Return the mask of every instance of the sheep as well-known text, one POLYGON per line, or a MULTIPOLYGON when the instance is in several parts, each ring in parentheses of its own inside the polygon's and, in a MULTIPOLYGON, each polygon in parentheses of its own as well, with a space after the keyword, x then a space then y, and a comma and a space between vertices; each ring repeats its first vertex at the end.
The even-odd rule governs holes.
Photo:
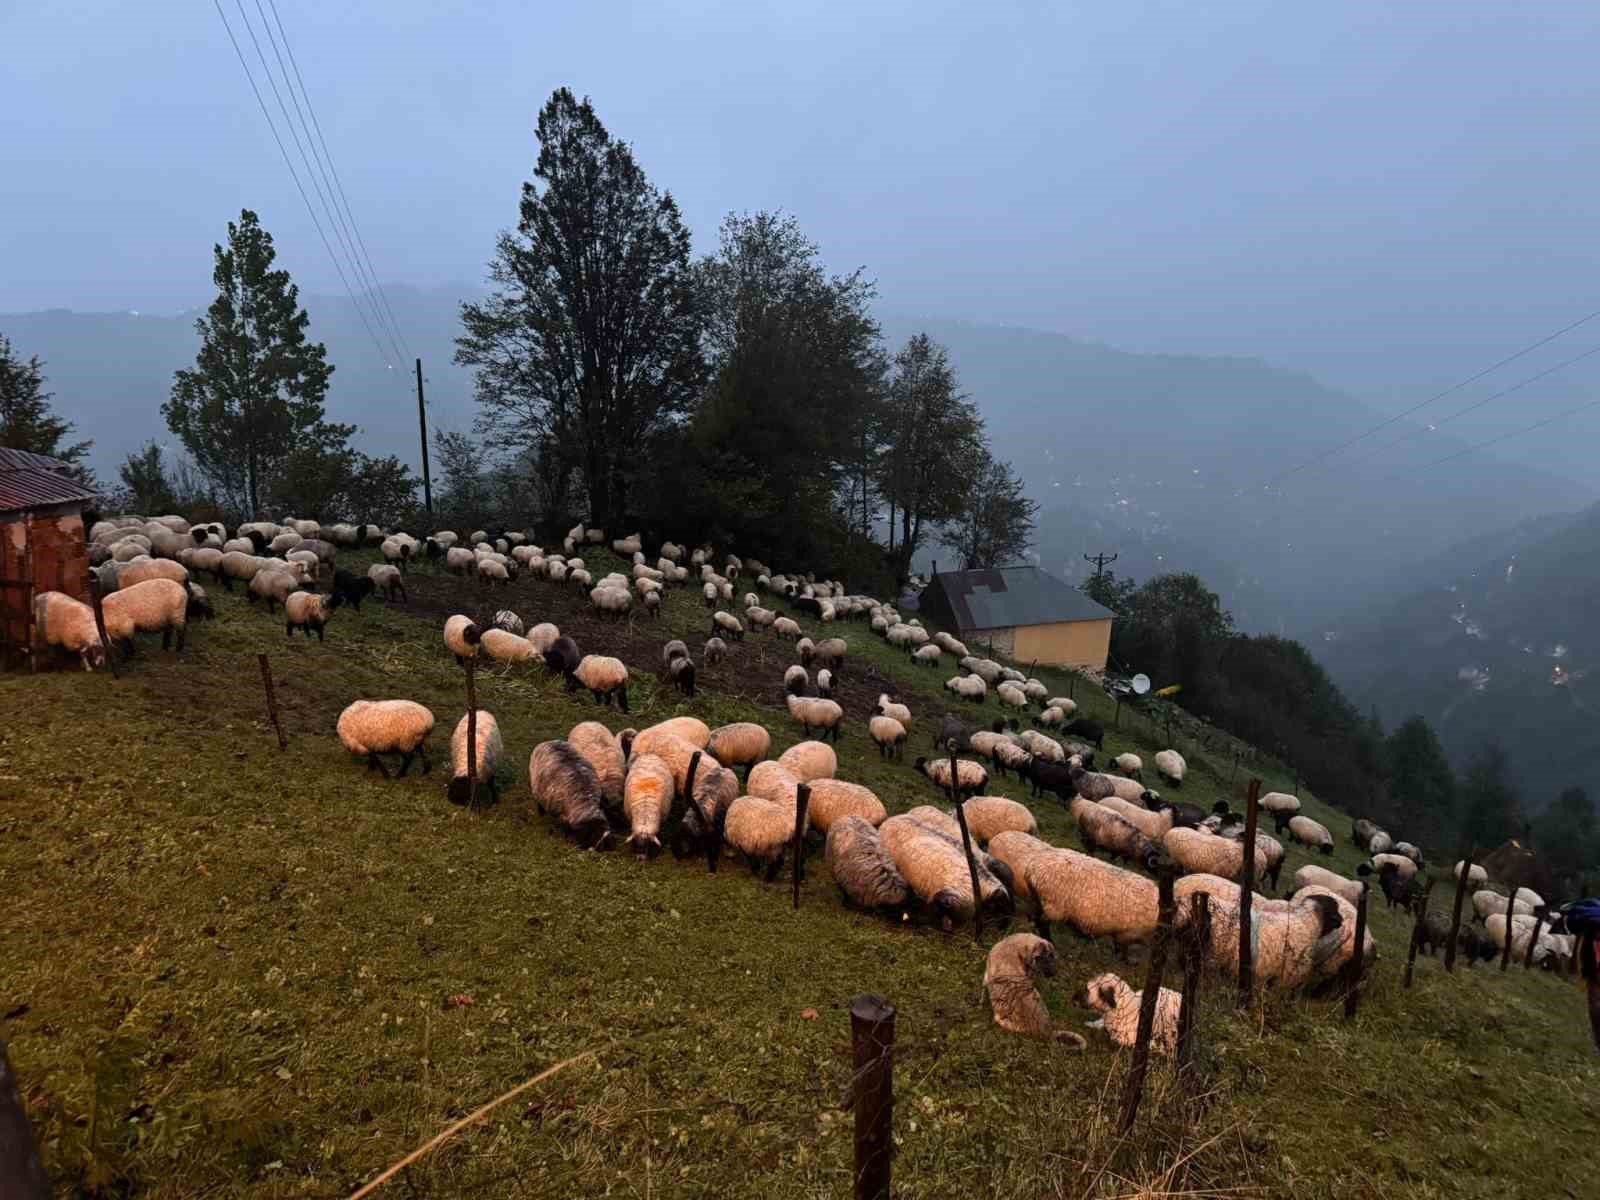
POLYGON ((817 673, 816 680, 817 695, 821 698, 832 699, 833 674, 826 668, 820 668, 817 673))
POLYGON ((1007 769, 1015 770, 1019 776, 1034 762, 1034 756, 1023 746, 1006 737, 994 736, 998 739, 991 744, 990 761, 1002 777, 1007 769))
POLYGON ((529 789, 539 810, 556 816, 562 827, 586 848, 602 849, 611 840, 611 831, 601 806, 602 786, 593 766, 574 746, 565 741, 546 741, 536 746, 529 759, 529 789))
POLYGON ((989 687, 996 687, 1002 680, 1002 669, 999 664, 987 659, 972 659, 962 658, 960 665, 982 680, 989 687))
POLYGON ((803 665, 809 666, 814 653, 814 643, 810 637, 802 637, 795 643, 795 649, 803 665))
POLYGON ((478 655, 482 632, 481 628, 469 617, 459 614, 448 617, 443 630, 443 638, 446 646, 455 657, 458 663, 463 664, 470 658, 474 658, 478 655))
POLYGON ((561 636, 559 627, 552 623, 544 622, 534 626, 526 635, 536 652, 544 656, 561 636))
POLYGON ((276 605, 282 603, 286 608, 289 596, 300 590, 303 585, 289 571, 278 569, 264 569, 255 573, 247 585, 247 600, 253 605, 257 599, 265 599, 269 612, 275 611, 276 605))
MULTIPOLYGON (((499 797, 496 773, 503 750, 502 738, 495 716, 486 710, 478 709, 476 715, 474 756, 477 782, 488 786, 491 802, 497 802, 499 797)), ((451 737, 452 778, 447 788, 447 798, 454 804, 467 805, 471 798, 472 780, 467 763, 468 715, 463 714, 451 737)))
POLYGON ((810 782, 815 780, 832 778, 837 774, 838 760, 834 750, 823 741, 801 741, 783 752, 776 761, 800 782, 810 782))
POLYGON ((1070 811, 1078 825, 1081 839, 1090 857, 1102 849, 1111 857, 1140 863, 1153 870, 1160 856, 1157 845, 1137 827, 1117 813, 1079 795, 1070 803, 1070 811))
POLYGON ((766 757, 771 747, 771 735, 762 725, 751 722, 737 722, 721 726, 711 731, 705 749, 721 766, 731 769, 743 767, 747 775, 752 766, 766 757))
MULTIPOLYGON (((1101 1029, 1118 1046, 1132 1047, 1137 1038, 1144 992, 1136 992, 1116 974, 1106 972, 1090 980, 1086 986, 1086 1003, 1103 1015, 1090 1026, 1101 1029)), ((1176 1053, 1178 1037, 1178 1018, 1182 1001, 1182 993, 1162 986, 1158 991, 1150 1044, 1155 1053, 1171 1056, 1176 1053)))
POLYGON ((848 651, 846 639, 834 637, 817 642, 812 649, 812 654, 822 663, 835 672, 842 670, 848 651))
MULTIPOLYGON (((1482 866, 1474 864, 1468 872, 1468 883, 1474 887, 1485 887, 1488 882, 1488 876, 1486 870, 1482 866)), ((1458 881, 1466 867, 1465 859, 1456 863, 1453 869, 1454 876, 1458 881)))
MULTIPOLYGON (((1488 890, 1479 890, 1472 893, 1471 900, 1476 919, 1481 922, 1491 915, 1497 914, 1504 916, 1512 902, 1510 898, 1488 890)), ((1533 916, 1537 906, 1523 899, 1527 892, 1519 890, 1514 905, 1514 915, 1519 916, 1533 916)))
POLYGON ((347 705, 337 720, 336 731, 341 743, 353 755, 366 757, 369 771, 375 768, 387 778, 393 777, 378 756, 393 753, 401 755, 399 775, 405 776, 414 757, 420 757, 424 774, 432 770, 425 740, 434 727, 434 716, 428 708, 414 701, 396 699, 375 701, 359 700, 347 705))
POLYGON ((1154 842, 1160 842, 1173 826, 1173 814, 1171 809, 1153 813, 1141 804, 1114 795, 1097 802, 1118 814, 1154 842))
POLYGON ((1002 796, 980 796, 968 797, 961 805, 971 836, 977 843, 987 844, 997 835, 1006 831, 1037 834, 1037 822, 1031 810, 1021 803, 1002 796))
POLYGON ((1137 780, 1142 773, 1142 760, 1138 755, 1130 753, 1117 754, 1111 764, 1124 775, 1137 780))
MULTIPOLYGON (((554 673, 570 676, 576 671, 582 656, 581 651, 574 640, 562 634, 549 643, 542 656, 546 669, 554 673)), ((530 635, 530 642, 534 640, 530 635)))
MULTIPOLYGON (((1175 827, 1164 836, 1162 844, 1169 856, 1188 874, 1202 873, 1235 880, 1243 876, 1245 848, 1242 843, 1191 828, 1175 827)), ((1267 852, 1258 844, 1255 849, 1255 875, 1258 879, 1267 873, 1267 852)))
POLYGON ((569 733, 566 741, 591 767, 598 782, 601 803, 615 808, 621 805, 626 767, 624 751, 617 737, 602 723, 595 721, 584 721, 574 726, 569 733))
POLYGON ((334 612, 343 602, 340 594, 326 595, 309 592, 297 592, 288 596, 284 603, 285 609, 286 637, 292 637, 296 629, 303 630, 308 641, 312 631, 316 632, 319 642, 325 641, 325 627, 334 612))
POLYGON ((343 568, 339 568, 334 571, 331 587, 332 593, 342 596, 342 602, 350 605, 355 611, 359 611, 361 600, 373 594, 378 587, 371 575, 359 576, 343 568))
POLYGON ((903 753, 907 732, 903 724, 895 718, 879 714, 869 718, 868 729, 870 737, 878 747, 881 758, 903 759, 903 753))
POLYGON ((1155 767, 1162 778, 1181 788, 1186 770, 1186 762, 1181 754, 1175 750, 1168 749, 1157 752, 1154 757, 1155 767))
POLYGON ((189 596, 187 588, 170 579, 148 579, 104 597, 101 607, 106 636, 111 643, 122 643, 125 657, 131 657, 134 651, 133 635, 137 632, 162 632, 162 649, 172 646, 172 633, 176 632, 176 650, 180 652, 184 649, 189 596))
MULTIPOLYGON (((942 821, 931 822, 914 811, 885 819, 879 830, 881 840, 902 876, 922 902, 930 906, 948 933, 955 921, 970 919, 976 910, 969 863, 959 841, 950 837, 942 827, 943 814, 934 813, 942 821)), ((978 863, 978 888, 985 910, 1005 911, 1011 907, 1011 895, 1002 882, 986 867, 978 863)))
MULTIPOLYGON (((1053 739, 1035 730, 1025 730, 1017 736, 1018 742, 1028 753, 1051 762, 1062 763, 1066 761, 1067 755, 1062 745, 1053 739)), ((1137 794, 1142 794, 1142 786, 1137 794)))
POLYGON ((794 835, 797 818, 796 802, 791 788, 787 797, 776 800, 766 799, 753 794, 739 796, 728 806, 723 821, 723 835, 727 843, 743 855, 754 872, 765 868, 765 877, 768 882, 775 878, 794 835))
POLYGON ((569 693, 578 691, 580 685, 590 691, 595 703, 610 706, 613 696, 617 699, 618 706, 623 713, 629 713, 627 668, 619 659, 598 655, 585 655, 566 677, 566 689, 569 693))
POLYGON ((540 657, 534 647, 526 638, 496 627, 492 627, 482 631, 480 642, 483 651, 497 662, 513 666, 525 665, 538 661, 540 657))
POLYGON ((899 911, 903 917, 912 892, 884 846, 874 824, 858 816, 846 815, 832 823, 827 832, 824 855, 829 870, 848 903, 867 910, 899 911))
POLYGON ((932 640, 944 650, 959 659, 970 656, 967 647, 961 642, 947 632, 941 631, 933 635, 932 640))
POLYGON ((1022 688, 1006 681, 996 688, 996 695, 1002 706, 1016 708, 1024 708, 1028 706, 1028 699, 1022 688))
POLYGON ((727 809, 740 794, 737 776, 732 770, 719 765, 713 760, 703 768, 704 754, 698 751, 691 757, 686 784, 683 790, 687 808, 675 834, 672 846, 674 857, 681 859, 700 846, 707 852, 709 871, 715 872, 722 845, 721 828, 727 809))
POLYGON ((738 641, 743 639, 744 631, 742 623, 730 614, 724 611, 719 610, 712 615, 710 633, 714 635, 724 634, 731 640, 738 641))
POLYGON ((836 702, 828 699, 801 697, 792 694, 785 697, 791 717, 800 723, 806 735, 810 736, 813 730, 819 731, 819 736, 824 739, 831 737, 836 743, 841 735, 843 708, 836 702))
POLYGON ((61 592, 47 591, 34 595, 34 629, 47 647, 56 647, 78 656, 85 671, 91 671, 105 664, 106 650, 101 640, 92 607, 61 592))
POLYGON ((1385 831, 1380 830, 1369 841, 1366 848, 1370 855, 1386 854, 1393 849, 1393 837, 1385 831))
POLYGON ((987 958, 983 982, 990 1002, 995 1022, 1003 1029, 1026 1036, 1062 1041, 1080 1050, 1086 1046, 1085 1040, 1075 1032, 1053 1029, 1048 1010, 1033 982, 1035 976, 1054 977, 1057 969, 1056 949, 1051 943, 1033 934, 1017 933, 1004 938, 992 948, 987 958))
POLYGON ((1116 957, 1125 957, 1130 946, 1149 943, 1157 924, 1158 890, 1154 882, 1138 874, 1071 850, 1050 847, 1036 848, 1025 842, 1019 854, 1012 840, 1028 836, 1006 832, 991 842, 991 852, 1014 865, 1020 893, 1024 888, 1034 902, 1034 923, 1041 936, 1049 937, 1051 923, 1061 921, 1089 940, 1110 936, 1116 957))
POLYGON ((1260 796, 1258 803, 1260 809, 1272 815, 1278 832, 1282 832, 1287 827, 1289 819, 1300 810, 1300 802, 1297 797, 1286 793, 1273 791, 1260 796))
POLYGON ((476 571, 479 578, 486 584, 499 583, 508 586, 514 576, 510 568, 503 564, 488 558, 483 558, 476 563, 476 571))
POLYGON ((1320 823, 1304 815, 1296 815, 1289 818, 1287 822, 1289 836, 1301 845, 1318 849, 1325 855, 1331 854, 1334 847, 1334 840, 1330 831, 1320 823))
POLYGON ((696 670, 692 661, 686 656, 673 659, 667 668, 668 675, 674 687, 686 697, 692 699, 695 695, 695 686, 696 670))
POLYGON ((835 823, 848 817, 862 819, 876 827, 886 819, 887 812, 882 802, 874 792, 859 784, 828 777, 809 780, 808 823, 826 836, 835 823))
POLYGON ((775 635, 792 641, 801 637, 802 631, 798 623, 791 618, 784 616, 777 616, 772 623, 772 630, 775 635))
POLYGON ((391 564, 371 564, 368 569, 368 579, 372 582, 374 590, 382 592, 386 600, 393 600, 397 596, 403 600, 408 599, 401 572, 398 567, 391 564))
POLYGON ((706 641, 703 648, 703 664, 709 666, 720 662, 727 655, 727 645, 722 638, 713 636, 706 641))
POLYGON ((592 589, 589 594, 592 607, 601 615, 609 615, 619 620, 627 615, 632 604, 631 594, 624 588, 602 585, 592 589))
POLYGON ((983 679, 975 675, 953 677, 946 681, 945 687, 961 698, 979 704, 983 703, 987 694, 987 688, 983 679))
MULTIPOLYGON (((1001 667, 1001 681, 1014 683, 1020 686, 1026 683, 1026 676, 1020 671, 1014 668, 1006 667, 1001 667)), ((918 623, 913 619, 913 624, 918 623)))
POLYGON ((644 753, 633 758, 628 767, 624 783, 623 806, 630 825, 630 834, 626 840, 641 861, 654 856, 660 851, 660 828, 671 810, 676 788, 673 770, 664 759, 652 753, 644 753))
MULTIPOLYGON (((1275 901, 1259 896, 1253 898, 1251 928, 1254 978, 1264 985, 1297 989, 1336 973, 1347 942, 1353 942, 1354 911, 1338 895, 1313 885, 1296 893, 1289 901, 1275 901)), ((1186 920, 1194 893, 1205 890, 1212 898, 1211 938, 1206 953, 1213 967, 1236 975, 1239 949, 1239 889, 1235 884, 1215 876, 1202 874, 1180 879, 1174 889, 1181 916, 1186 920)))
POLYGON ((911 658, 914 664, 936 668, 940 665, 941 657, 941 648, 931 644, 916 647, 911 653, 911 658))
POLYGON ((912 715, 908 706, 892 701, 888 693, 880 693, 877 699, 877 713, 895 720, 908 730, 912 721, 912 715))
POLYGON ((1392 849, 1394 853, 1405 856, 1418 865, 1423 864, 1423 854, 1417 846, 1409 842, 1397 841, 1392 849))
POLYGON ((784 690, 787 695, 796 696, 804 696, 810 692, 810 679, 809 674, 804 667, 797 664, 786 668, 784 676, 784 690))
POLYGON ((1076 715, 1077 705, 1075 701, 1066 697, 1050 697, 1045 703, 1045 710, 1059 709, 1065 719, 1070 719, 1076 715))
MULTIPOLYGON (((1103 750, 1104 728, 1097 722, 1084 718, 1077 718, 1068 722, 1062 729, 1063 736, 1078 738, 1094 746, 1096 750, 1103 750)), ((1157 769, 1161 769, 1158 756, 1157 769)))
POLYGON ((719 590, 714 582, 708 581, 703 584, 702 593, 707 608, 715 608, 719 598, 719 590))
POLYGON ((1353 880, 1316 865, 1308 864, 1298 869, 1293 878, 1293 890, 1297 893, 1306 887, 1317 886, 1334 893, 1353 906, 1357 903, 1364 886, 1359 880, 1353 880))
POLYGON ((190 571, 178 562, 168 559, 148 559, 130 563, 118 574, 118 587, 128 587, 148 579, 163 578, 188 586, 190 571))
POLYGON ((1415 876, 1418 869, 1416 864, 1412 860, 1401 855, 1385 853, 1373 855, 1370 861, 1371 870, 1381 872, 1385 866, 1393 866, 1401 879, 1408 882, 1415 876))
MULTIPOLYGON (((969 760, 961 759, 956 762, 957 793, 961 796, 970 796, 982 793, 988 788, 989 774, 979 763, 969 760)), ((949 792, 951 785, 951 764, 948 758, 928 759, 920 756, 913 764, 913 769, 925 775, 942 791, 949 792)))

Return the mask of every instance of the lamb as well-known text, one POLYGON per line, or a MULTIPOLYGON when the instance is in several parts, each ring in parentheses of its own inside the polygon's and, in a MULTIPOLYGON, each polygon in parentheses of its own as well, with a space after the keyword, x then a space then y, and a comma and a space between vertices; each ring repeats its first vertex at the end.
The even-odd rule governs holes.
POLYGON ((732 769, 743 767, 747 776, 752 765, 766 758, 771 746, 771 735, 762 725, 751 722, 737 722, 721 726, 711 731, 705 748, 721 766, 732 769))
MULTIPOLYGON (((1201 873, 1238 881, 1243 876, 1245 848, 1242 843, 1195 829, 1175 827, 1166 834, 1162 843, 1168 855, 1188 874, 1201 873)), ((1266 874, 1268 866, 1267 854, 1258 843, 1255 849, 1255 875, 1258 879, 1266 874)))
POLYGON ((908 706, 892 701, 888 693, 881 693, 877 699, 877 711, 880 715, 892 718, 908 730, 912 721, 912 715, 908 706))
MULTIPOLYGON (((1131 1047, 1136 1041, 1143 1000, 1143 991, 1136 992, 1116 974, 1105 973, 1090 980, 1086 987, 1086 1000, 1089 1006, 1103 1015, 1090 1026, 1102 1029, 1113 1042, 1120 1046, 1131 1047)), ((1181 993, 1163 986, 1158 992, 1150 1045, 1156 1053, 1172 1056, 1176 1053, 1178 1036, 1178 1019, 1182 1001, 1181 993)))
POLYGON ((409 700, 358 700, 347 706, 338 717, 336 729, 340 741, 351 754, 367 758, 368 770, 377 769, 387 778, 393 777, 378 756, 393 753, 401 755, 399 775, 405 776, 414 757, 420 757, 424 774, 432 770, 425 740, 434 727, 434 715, 425 706, 409 700))
POLYGON ((334 612, 342 603, 342 597, 337 593, 327 596, 311 592, 297 592, 288 596, 285 602, 286 636, 291 638, 296 629, 303 630, 308 641, 312 631, 316 632, 319 642, 325 641, 325 627, 334 612))
POLYGON ((1032 811, 1023 804, 1002 796, 972 796, 963 801, 962 807, 971 836, 979 844, 988 844, 998 834, 1006 832, 1018 832, 1032 835, 1037 833, 1037 822, 1032 811))
POLYGON ((987 694, 987 688, 983 679, 976 675, 951 677, 944 686, 961 698, 974 703, 983 703, 987 694))
POLYGON ((457 614, 448 618, 444 626, 443 637, 446 646, 455 657, 458 663, 463 664, 470 658, 474 658, 478 655, 482 634, 481 628, 468 616, 457 614))
POLYGON ((529 788, 540 812, 554 813, 563 828, 587 848, 602 849, 612 836, 601 805, 602 787, 593 767, 577 749, 566 741, 546 741, 535 748, 529 760, 529 788))
POLYGON ((826 837, 824 855, 831 874, 849 903, 868 910, 899 911, 903 917, 912 892, 884 846, 874 824, 858 816, 846 815, 831 824, 826 837))
POLYGON ((92 607, 61 592, 47 591, 34 595, 34 626, 36 633, 48 647, 56 647, 78 655, 85 671, 91 671, 105 664, 106 651, 99 634, 92 607))
MULTIPOLYGON (((579 665, 582 657, 580 649, 572 638, 562 635, 551 641, 543 653, 543 659, 547 670, 571 677, 579 665)), ((535 639, 530 636, 530 643, 535 639)))
POLYGON ((880 757, 902 759, 907 732, 903 724, 895 718, 883 715, 875 715, 870 718, 868 724, 869 735, 879 749, 880 757))
MULTIPOLYGON (((938 823, 919 818, 917 810, 886 819, 879 830, 882 844, 915 894, 937 914, 947 933, 956 921, 970 919, 976 910, 969 865, 959 841, 950 837, 938 823)), ((979 890, 985 910, 1006 911, 1011 905, 1010 893, 993 873, 980 863, 978 873, 979 890)), ((937 818, 949 819, 936 813, 937 818)))
POLYGON ((876 794, 862 785, 829 777, 819 777, 809 781, 808 823, 825 835, 841 820, 848 818, 863 819, 876 828, 887 818, 887 810, 876 794))
MULTIPOLYGON (((495 717, 488 710, 478 709, 476 716, 474 762, 477 782, 488 786, 492 802, 497 802, 499 797, 496 773, 503 750, 502 737, 495 717)), ((451 738, 452 778, 447 789, 447 797, 453 804, 464 805, 470 802, 472 780, 467 763, 468 717, 465 713, 456 726, 451 738)))
POLYGON ((131 657, 134 650, 133 635, 137 632, 162 632, 162 649, 171 647, 173 633, 176 632, 176 651, 184 649, 189 595, 186 587, 168 579, 151 579, 105 596, 101 606, 106 636, 110 643, 123 643, 125 657, 131 657))
POLYGON ((628 713, 628 674, 626 666, 617 658, 598 655, 585 655, 566 677, 566 689, 569 693, 577 691, 580 685, 590 691, 595 703, 610 706, 613 696, 617 699, 618 706, 623 713, 628 713))
POLYGON ((1070 810, 1079 827, 1080 837, 1090 857, 1101 849, 1111 857, 1140 863, 1153 870, 1160 856, 1157 846, 1138 828, 1118 814, 1080 795, 1071 802, 1070 810))
POLYGON ((1052 1028, 1050 1015, 1033 982, 1035 976, 1054 977, 1057 969, 1056 951, 1051 943, 1033 934, 1017 933, 1004 938, 992 948, 987 958, 984 981, 996 1024, 1008 1031, 1028 1036, 1063 1041, 1081 1050, 1087 1044, 1079 1034, 1052 1028))
POLYGON ((836 743, 841 735, 843 709, 837 702, 828 699, 801 697, 790 694, 786 698, 790 715, 800 723, 806 735, 810 736, 813 730, 820 731, 819 736, 824 739, 831 737, 836 743))
POLYGON ((805 782, 821 779, 833 778, 837 774, 838 761, 834 750, 823 741, 802 741, 792 746, 776 759, 777 763, 793 774, 798 781, 805 782))
POLYGON ((1154 757, 1155 765, 1159 775, 1181 789, 1186 771, 1186 762, 1181 754, 1174 750, 1169 749, 1156 752, 1154 757))
MULTIPOLYGON (((958 796, 970 796, 982 793, 988 788, 989 774, 978 762, 963 759, 956 762, 956 773, 958 796)), ((920 756, 913 764, 913 768, 927 777, 942 791, 949 792, 951 785, 951 766, 949 758, 928 759, 920 756)))
POLYGON ((1359 880, 1353 880, 1319 866, 1309 864, 1298 869, 1293 878, 1293 890, 1297 893, 1305 888, 1312 886, 1323 888, 1337 895, 1351 905, 1357 904, 1364 885, 1359 880))
POLYGON ((641 861, 654 856, 660 851, 660 831, 662 823, 670 812, 676 789, 673 770, 660 756, 646 752, 634 758, 629 764, 624 784, 623 807, 629 821, 631 831, 627 841, 641 861))
POLYGON ((585 721, 574 726, 568 735, 567 744, 586 760, 594 772, 599 785, 601 802, 614 808, 621 805, 626 768, 624 751, 617 737, 602 723, 595 721, 585 721))
POLYGON ((1287 820, 1288 833, 1292 839, 1302 845, 1320 850, 1325 855, 1331 854, 1334 848, 1334 837, 1327 828, 1311 818, 1301 815, 1294 815, 1287 820))
POLYGON ((1029 702, 1023 688, 1009 682, 1004 682, 997 687, 996 694, 1002 706, 1016 708, 1026 708, 1029 702))

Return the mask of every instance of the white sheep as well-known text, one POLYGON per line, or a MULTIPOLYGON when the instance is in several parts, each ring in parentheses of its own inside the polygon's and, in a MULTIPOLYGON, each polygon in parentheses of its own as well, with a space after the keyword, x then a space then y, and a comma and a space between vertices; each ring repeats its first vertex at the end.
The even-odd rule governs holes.
POLYGON ((575 693, 580 685, 588 690, 596 703, 602 703, 609 707, 614 696, 622 713, 629 713, 627 668, 618 658, 596 655, 587 655, 582 658, 575 669, 567 678, 567 691, 575 693))
POLYGON ((61 592, 47 591, 34 595, 34 628, 46 646, 56 647, 78 655, 85 671, 90 671, 104 664, 106 654, 91 607, 61 592))
MULTIPOLYGON (((1116 974, 1105 973, 1090 980, 1086 986, 1086 1003, 1103 1015, 1090 1026, 1102 1029, 1116 1045, 1131 1047, 1136 1042, 1144 992, 1134 990, 1116 974)), ((1156 1053, 1170 1056, 1176 1053, 1178 1035, 1178 1020, 1182 999, 1181 992, 1162 986, 1157 996, 1150 1046, 1156 1053)))
POLYGON ((471 798, 472 780, 489 788, 491 802, 498 802, 497 768, 503 753, 503 740, 495 717, 488 710, 478 709, 476 714, 474 756, 475 775, 469 772, 467 753, 469 717, 464 713, 454 731, 451 738, 452 778, 447 788, 447 797, 453 804, 467 805, 471 798))
POLYGON ((1166 749, 1157 752, 1154 757, 1154 764, 1159 775, 1177 787, 1182 787, 1186 769, 1186 761, 1178 751, 1171 749, 1166 749))
POLYGON ((478 654, 483 630, 469 617, 459 613, 448 618, 444 625, 443 636, 447 648, 456 658, 458 662, 463 664, 470 658, 475 658, 478 654))
POLYGON ((840 737, 843 713, 843 709, 837 702, 827 699, 795 696, 791 694, 786 696, 787 706, 792 717, 800 723, 808 737, 815 729, 823 739, 831 736, 835 742, 840 737))
POLYGON ((151 579, 105 596, 101 604, 102 616, 108 641, 123 644, 125 657, 131 657, 134 649, 133 635, 137 632, 162 632, 162 649, 168 649, 176 632, 176 651, 184 649, 189 596, 187 588, 169 579, 151 579))
POLYGON ((341 711, 337 724, 337 735, 347 750, 354 755, 367 757, 368 770, 376 768, 387 778, 391 775, 378 756, 394 752, 401 755, 400 776, 405 775, 413 758, 420 756, 424 773, 432 770, 425 739, 434 727, 434 716, 425 706, 409 700, 357 700, 341 711))

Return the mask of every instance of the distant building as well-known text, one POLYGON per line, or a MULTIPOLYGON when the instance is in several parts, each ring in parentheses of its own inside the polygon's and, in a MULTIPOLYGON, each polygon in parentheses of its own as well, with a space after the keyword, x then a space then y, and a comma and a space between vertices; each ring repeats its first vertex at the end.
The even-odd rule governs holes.
POLYGON ((98 504, 98 495, 71 476, 69 464, 31 452, 0 447, 0 659, 31 652, 31 600, 38 592, 59 591, 88 602, 88 565, 83 511, 98 504))
POLYGON ((1030 565, 987 570, 936 572, 921 597, 921 611, 929 619, 955 632, 975 653, 992 651, 1020 662, 1105 669, 1114 613, 1078 590, 1030 565))

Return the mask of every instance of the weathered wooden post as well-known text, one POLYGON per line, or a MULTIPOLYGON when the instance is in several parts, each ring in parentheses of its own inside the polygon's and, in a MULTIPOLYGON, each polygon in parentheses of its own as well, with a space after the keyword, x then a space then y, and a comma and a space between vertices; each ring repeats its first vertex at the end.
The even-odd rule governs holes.
POLYGON ((475 691, 475 667, 476 655, 465 659, 467 710, 467 736, 466 743, 469 798, 468 796, 468 809, 476 809, 477 778, 476 769, 476 743, 477 709, 475 691))
POLYGON ((950 739, 947 744, 949 754, 950 792, 955 814, 961 833, 964 852, 968 867, 974 901, 974 928, 975 940, 982 941, 983 906, 976 860, 964 810, 964 802, 960 792, 955 739, 950 739))
POLYGON ((1191 899, 1191 913, 1188 932, 1184 942, 1184 974, 1183 991, 1178 1023, 1178 1061, 1180 1069, 1192 1065, 1195 1046, 1195 1023, 1200 994, 1205 958, 1210 941, 1210 923, 1209 894, 1197 891, 1191 899))
POLYGON ((1548 910, 1546 906, 1539 906, 1535 911, 1536 920, 1532 934, 1529 939, 1523 962, 1524 969, 1527 970, 1531 968, 1534 953, 1548 910))
POLYGON ((91 584, 90 588, 92 605, 98 633, 105 653, 105 657, 114 679, 119 678, 119 673, 115 657, 115 649, 109 641, 103 617, 101 589, 98 576, 91 572, 91 584))
POLYGON ((1508 901, 1505 917, 1505 936, 1500 967, 1501 972, 1505 972, 1508 967, 1514 936, 1513 916, 1516 896, 1520 890, 1520 884, 1514 884, 1508 901))
POLYGON ((1417 906, 1408 952, 1407 962, 1402 985, 1407 989, 1411 987, 1415 963, 1427 917, 1429 900, 1435 881, 1431 876, 1427 882, 1422 896, 1417 906))
POLYGON ((890 1195, 893 1094, 893 1051, 896 1009, 883 998, 875 995, 860 995, 852 1001, 851 1018, 854 1075, 850 1093, 855 1112, 854 1200, 888 1200, 890 1195))
POLYGON ((5 1044, 0 1041, 0 1196, 7 1200, 48 1200, 51 1195, 50 1183, 42 1164, 33 1132, 26 1115, 15 1076, 10 1065, 5 1044))
POLYGON ((1364 944, 1366 932, 1369 889, 1366 881, 1362 879, 1356 907, 1356 921, 1351 955, 1346 967, 1346 993, 1344 1005, 1344 1020, 1352 1020, 1357 1014, 1359 1005, 1361 982, 1365 967, 1364 954, 1364 944))
POLYGON ((792 873, 792 908, 797 911, 799 907, 800 890, 803 868, 804 842, 803 842, 809 798, 809 786, 805 783, 799 783, 796 790, 796 812, 792 843, 793 868, 792 873))
POLYGON ((1258 801, 1261 785, 1260 777, 1252 777, 1249 782, 1246 799, 1246 823, 1242 845, 1244 849, 1242 877, 1240 882, 1239 919, 1239 941, 1238 1008, 1247 1008, 1251 1002, 1253 991, 1253 949, 1251 941, 1251 914, 1257 845, 1258 801))
POLYGON ((1471 846, 1466 856, 1460 863, 1452 916, 1449 938, 1446 946, 1444 966, 1447 973, 1452 973, 1454 967, 1465 892, 1467 884, 1476 855, 1476 846, 1471 846))
POLYGON ((1142 1097, 1148 1068, 1149 1048, 1174 919, 1173 873, 1170 864, 1162 863, 1158 872, 1158 920, 1151 948, 1149 966, 1143 992, 1131 1063, 1124 1084, 1118 1128, 1118 1135, 1126 1134, 1133 1126, 1142 1097))
POLYGON ((1588 1010, 1593 1036, 1597 1049, 1600 1049, 1600 968, 1595 963, 1596 944, 1596 935, 1592 932, 1585 932, 1578 943, 1582 974, 1586 984, 1588 1010))
POLYGON ((275 691, 268 658, 265 653, 259 653, 257 657, 265 691, 268 714, 275 730, 280 751, 287 750, 287 743, 278 713, 275 698, 275 691))

